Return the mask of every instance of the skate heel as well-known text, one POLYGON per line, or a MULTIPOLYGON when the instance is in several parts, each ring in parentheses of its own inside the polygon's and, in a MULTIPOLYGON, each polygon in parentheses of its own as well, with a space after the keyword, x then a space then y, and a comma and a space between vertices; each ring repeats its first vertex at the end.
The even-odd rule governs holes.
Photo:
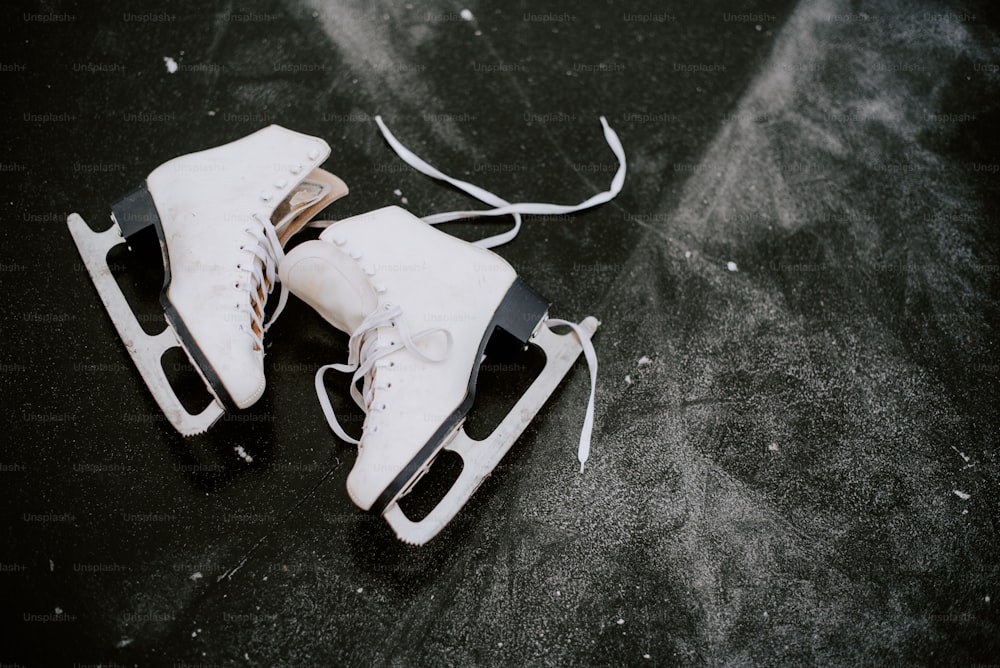
POLYGON ((549 301, 518 277, 511 286, 497 310, 494 316, 494 324, 518 339, 521 343, 527 343, 541 322, 545 319, 549 306, 549 301))
POLYGON ((156 206, 144 183, 112 205, 112 217, 118 226, 124 238, 130 242, 136 241, 142 231, 154 231, 159 225, 160 221, 156 206))

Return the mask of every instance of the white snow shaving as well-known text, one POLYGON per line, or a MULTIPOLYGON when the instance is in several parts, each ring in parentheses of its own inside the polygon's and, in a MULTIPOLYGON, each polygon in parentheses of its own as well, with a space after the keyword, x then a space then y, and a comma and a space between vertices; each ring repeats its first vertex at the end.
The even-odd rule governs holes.
POLYGON ((247 463, 249 464, 253 462, 253 457, 246 452, 243 446, 236 446, 234 449, 237 455, 247 463))

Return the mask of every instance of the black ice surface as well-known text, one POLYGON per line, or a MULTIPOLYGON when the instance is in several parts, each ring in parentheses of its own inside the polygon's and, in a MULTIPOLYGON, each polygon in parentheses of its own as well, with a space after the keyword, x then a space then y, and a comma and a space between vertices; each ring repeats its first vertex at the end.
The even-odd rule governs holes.
MULTIPOLYGON (((0 663, 28 665, 852 665, 964 665, 998 661, 998 285, 1000 45, 993 3, 805 0, 798 2, 615 3, 267 2, 80 3, 52 1, 5 6, 0 80, 4 86, 0 275, 5 301, 0 368, 6 438, 0 453, 3 535, 0 545, 0 663), (603 114, 620 135, 630 160, 625 190, 614 202, 572 217, 527 217, 520 237, 498 250, 564 319, 597 315, 600 368, 593 454, 582 476, 574 458, 589 387, 582 362, 457 520, 423 549, 400 545, 383 521, 355 509, 343 488, 355 454, 328 431, 312 390, 316 367, 345 358, 346 339, 294 298, 267 338, 268 393, 252 410, 231 416, 203 437, 184 441, 163 421, 100 304, 64 224, 71 211, 104 230, 110 204, 171 157, 234 140, 272 122, 324 138, 334 147, 326 166, 353 191, 326 212, 335 219, 395 203, 423 215, 475 204, 403 166, 376 132, 374 114, 430 163, 512 200, 575 203, 606 187, 616 168, 597 121, 603 114)), ((157 331, 155 266, 126 256, 113 261, 127 292, 153 298, 142 324, 157 331)), ((449 224, 446 230, 470 240, 500 231, 508 220, 449 224)), ((327 383, 338 406, 347 403, 347 378, 327 383)), ((531 365, 497 364, 493 388, 509 387, 502 374, 531 365)))

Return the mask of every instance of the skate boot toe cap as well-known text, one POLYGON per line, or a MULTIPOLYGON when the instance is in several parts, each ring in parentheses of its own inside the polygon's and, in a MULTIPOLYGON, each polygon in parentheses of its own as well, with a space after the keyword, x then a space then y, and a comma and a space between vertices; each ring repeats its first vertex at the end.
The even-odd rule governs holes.
MULTIPOLYGON (((367 471, 355 466, 348 477, 346 487, 349 496, 354 504, 364 510, 370 510, 388 482, 383 483, 377 480, 367 471)), ((392 479, 390 475, 389 482, 392 479)))
POLYGON ((224 380, 230 398, 237 408, 242 409, 248 408, 257 402, 263 394, 266 384, 265 377, 262 371, 258 373, 247 373, 243 371, 229 383, 224 380))

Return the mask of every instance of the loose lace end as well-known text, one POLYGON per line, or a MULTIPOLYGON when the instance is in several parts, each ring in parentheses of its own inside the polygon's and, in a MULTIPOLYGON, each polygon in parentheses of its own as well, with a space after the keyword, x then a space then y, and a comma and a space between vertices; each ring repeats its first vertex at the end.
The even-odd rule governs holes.
POLYGON ((548 323, 554 325, 564 325, 570 327, 580 342, 590 373, 590 393, 578 448, 578 460, 581 466, 580 470, 581 474, 590 455, 595 409, 595 396, 598 368, 598 361, 595 349, 591 340, 577 323, 560 319, 549 319, 548 323))

